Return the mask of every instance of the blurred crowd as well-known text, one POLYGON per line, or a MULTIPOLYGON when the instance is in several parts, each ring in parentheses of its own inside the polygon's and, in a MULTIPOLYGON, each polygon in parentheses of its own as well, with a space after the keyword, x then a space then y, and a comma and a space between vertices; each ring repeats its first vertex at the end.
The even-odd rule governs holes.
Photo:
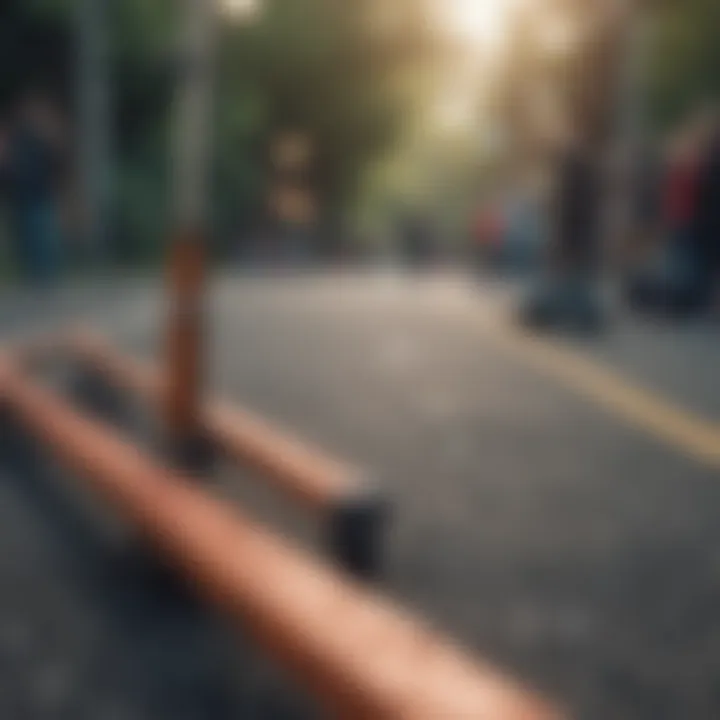
POLYGON ((607 269, 618 279, 632 308, 665 316, 683 317, 720 312, 720 118, 707 110, 683 121, 664 141, 641 151, 623 181, 608 173, 591 148, 568 143, 554 161, 550 194, 522 176, 507 188, 498 188, 478 207, 470 232, 475 261, 496 271, 531 274, 537 281, 523 311, 523 319, 533 325, 573 324, 595 329, 604 323, 600 286, 607 269), (611 223, 611 215, 623 205, 627 221, 623 226, 611 223), (622 253, 613 252, 620 238, 622 253))
MULTIPOLYGON (((686 119, 660 143, 646 146, 637 157, 629 181, 620 183, 629 222, 622 230, 604 222, 614 191, 597 153, 573 138, 561 148, 550 171, 552 191, 548 194, 547 178, 526 170, 496 182, 473 217, 471 232, 472 258, 482 266, 530 273, 535 280, 522 311, 522 320, 534 325, 572 325, 589 330, 603 326, 606 314, 601 297, 611 236, 623 236, 622 263, 615 255, 610 268, 621 281, 626 300, 633 308, 665 316, 686 317, 720 312, 720 116, 707 110, 686 119)), ((69 191, 69 147, 67 129, 58 108, 46 94, 28 90, 0 120, 0 198, 5 211, 8 245, 14 267, 25 282, 51 286, 58 278, 68 253, 69 228, 80 225, 69 191)), ((398 229, 404 257, 419 265, 435 265, 442 257, 443 234, 421 213, 407 213, 398 229)))

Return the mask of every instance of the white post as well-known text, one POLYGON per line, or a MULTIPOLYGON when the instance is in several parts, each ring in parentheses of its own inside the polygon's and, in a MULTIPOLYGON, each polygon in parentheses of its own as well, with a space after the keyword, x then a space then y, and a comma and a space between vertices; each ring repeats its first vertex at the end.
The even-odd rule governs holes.
POLYGON ((77 68, 78 88, 80 184, 84 241, 87 249, 91 251, 95 260, 107 260, 109 249, 109 215, 113 184, 111 156, 111 142, 109 48, 107 29, 109 0, 82 0, 78 5, 78 64, 77 68))

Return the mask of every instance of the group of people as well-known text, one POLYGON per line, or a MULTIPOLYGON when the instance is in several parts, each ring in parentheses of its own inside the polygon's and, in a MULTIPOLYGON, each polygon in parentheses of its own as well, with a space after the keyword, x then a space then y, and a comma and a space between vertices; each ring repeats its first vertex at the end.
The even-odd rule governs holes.
MULTIPOLYGON (((650 153, 655 162, 634 162, 637 172, 625 176, 628 184, 609 174, 604 152, 576 140, 566 142, 558 153, 552 174, 552 196, 534 204, 521 203, 522 213, 505 199, 482 208, 473 230, 473 241, 483 263, 495 257, 518 264, 517 257, 536 258, 529 264, 537 279, 520 308, 520 322, 536 328, 568 328, 595 331, 604 326, 606 315, 602 280, 608 267, 620 278, 631 307, 657 315, 687 317, 720 312, 720 117, 705 111, 674 133, 662 152, 650 153), (608 257, 610 233, 613 247, 633 245, 632 263, 619 262, 620 257, 608 257), (623 205, 633 211, 627 214, 628 224, 614 226, 612 220, 623 205), (543 246, 542 263, 537 249, 543 246), (537 222, 529 222, 526 216, 534 216, 537 222), (620 201, 613 208, 612 197, 620 201)), ((508 196, 523 199, 515 185, 508 196)))
POLYGON ((59 117, 52 103, 43 94, 32 92, 22 97, 0 124, 0 193, 2 197, 7 228, 6 234, 15 268, 24 281, 39 285, 52 285, 58 278, 61 267, 62 248, 59 209, 59 190, 64 168, 63 135, 59 117))
POLYGON ((649 263, 633 276, 628 286, 630 302, 639 309, 678 316, 685 316, 720 310, 720 122, 704 116, 692 120, 671 137, 661 163, 659 201, 647 228, 651 241, 649 263))

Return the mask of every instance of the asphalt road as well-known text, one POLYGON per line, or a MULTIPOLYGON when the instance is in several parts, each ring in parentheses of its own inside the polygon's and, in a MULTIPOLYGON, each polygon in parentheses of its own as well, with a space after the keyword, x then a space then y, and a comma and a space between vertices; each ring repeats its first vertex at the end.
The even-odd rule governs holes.
MULTIPOLYGON (((473 650, 566 703, 578 718, 711 720, 720 716, 720 451, 720 332, 719 328, 655 326, 622 316, 603 339, 571 343, 508 335, 506 320, 511 294, 504 288, 449 275, 415 278, 388 275, 220 277, 211 300, 211 384, 214 390, 270 417, 324 448, 360 464, 388 489, 396 504, 383 587, 473 650)), ((243 718, 300 713, 281 679, 252 650, 231 648, 226 631, 163 574, 151 569, 123 528, 53 468, 34 476, 5 472, 0 493, 0 713, 6 718, 243 718), (284 694, 292 708, 277 705, 284 694)), ((159 287, 148 280, 85 285, 42 297, 8 291, 0 299, 0 331, 5 339, 79 320, 96 323, 125 347, 142 355, 156 352, 165 308, 159 287)), ((216 478, 220 491, 249 504, 261 516, 301 542, 319 543, 310 520, 260 491, 252 479, 226 469, 216 478)))

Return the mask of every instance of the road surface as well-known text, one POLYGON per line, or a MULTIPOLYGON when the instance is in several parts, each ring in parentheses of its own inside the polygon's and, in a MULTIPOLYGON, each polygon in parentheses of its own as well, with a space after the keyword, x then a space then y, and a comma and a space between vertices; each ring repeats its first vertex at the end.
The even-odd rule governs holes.
MULTIPOLYGON (((223 276, 217 280, 210 304, 212 320, 209 383, 214 390, 272 418, 309 440, 365 467, 397 503, 382 586, 467 646, 568 705, 578 718, 657 720, 720 717, 720 331, 702 326, 662 327, 622 316, 604 339, 572 343, 530 338, 514 332, 507 322, 511 296, 504 288, 451 275, 416 277, 361 273, 329 276, 223 276)), ((224 629, 146 560, 122 527, 56 472, 28 479, 6 472, 0 489, 0 664, 0 715, 9 718, 225 718, 297 714, 296 701, 279 702, 285 683, 250 650, 235 651, 224 629)), ((148 279, 95 283, 40 297, 7 290, 0 300, 0 331, 5 340, 79 319, 95 323, 125 347, 141 355, 157 353, 165 308, 160 288, 148 279)), ((226 468, 217 473, 217 488, 304 543, 320 543, 309 519, 260 491, 252 480, 226 468)))

